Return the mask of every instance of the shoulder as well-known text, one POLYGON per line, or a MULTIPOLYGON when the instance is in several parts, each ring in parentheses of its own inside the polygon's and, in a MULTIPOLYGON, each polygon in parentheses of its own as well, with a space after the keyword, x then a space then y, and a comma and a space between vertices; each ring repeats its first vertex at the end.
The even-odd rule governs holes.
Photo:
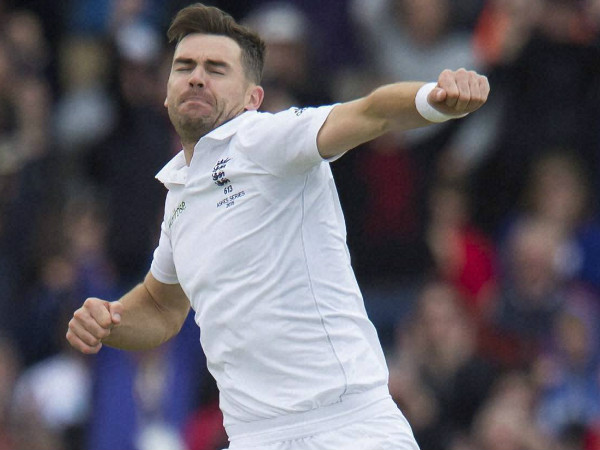
POLYGON ((294 173, 302 173, 322 161, 317 148, 317 135, 333 105, 315 108, 301 108, 293 107, 277 113, 269 113, 259 112, 248 115, 237 131, 232 145, 249 159, 271 173, 278 175, 288 175, 294 173))
POLYGON ((249 130, 255 130, 257 126, 263 126, 274 131, 272 127, 275 125, 283 126, 287 124, 291 126, 297 125, 308 120, 314 119, 315 117, 326 116, 335 105, 325 105, 316 107, 292 107, 275 113, 269 112, 256 111, 247 117, 241 125, 238 132, 245 132, 249 130))

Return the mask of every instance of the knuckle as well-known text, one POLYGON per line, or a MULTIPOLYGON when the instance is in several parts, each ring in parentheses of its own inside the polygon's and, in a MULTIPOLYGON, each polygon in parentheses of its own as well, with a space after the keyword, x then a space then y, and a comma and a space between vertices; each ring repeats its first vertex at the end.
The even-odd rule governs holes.
POLYGON ((448 81, 451 80, 454 74, 451 70, 447 69, 445 69, 445 70, 441 72, 438 78, 438 81, 443 83, 448 81))
POLYGON ((111 317, 103 317, 99 319, 98 318, 97 322, 100 327, 104 330, 108 331, 112 322, 110 318, 111 317))
POLYGON ((73 313, 73 318, 78 321, 82 321, 85 317, 87 315, 84 311, 84 310, 80 308, 81 309, 76 310, 74 314, 73 313))
POLYGON ((109 336, 110 334, 110 329, 104 328, 103 327, 99 333, 98 332, 96 337, 99 339, 103 339, 109 336))

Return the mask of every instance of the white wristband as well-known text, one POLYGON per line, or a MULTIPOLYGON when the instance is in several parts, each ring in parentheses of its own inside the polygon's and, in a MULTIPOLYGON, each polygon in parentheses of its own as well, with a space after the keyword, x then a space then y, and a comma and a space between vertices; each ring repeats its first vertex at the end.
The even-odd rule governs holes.
POLYGON ((438 85, 435 81, 424 85, 419 89, 416 95, 415 100, 416 109, 422 117, 431 122, 438 123, 454 119, 465 117, 468 113, 453 115, 442 113, 431 106, 427 100, 429 93, 438 85))

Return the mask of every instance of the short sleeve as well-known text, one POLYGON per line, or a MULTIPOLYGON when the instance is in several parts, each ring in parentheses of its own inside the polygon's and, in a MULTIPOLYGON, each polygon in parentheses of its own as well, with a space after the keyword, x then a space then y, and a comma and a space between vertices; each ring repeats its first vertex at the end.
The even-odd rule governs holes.
POLYGON ((237 146, 246 156, 269 172, 277 176, 282 176, 303 173, 324 161, 317 148, 317 136, 324 122, 335 105, 329 105, 316 108, 291 108, 276 114, 262 113, 257 115, 253 120, 249 121, 237 132, 237 146))
POLYGON ((153 258, 150 270, 153 276, 160 282, 166 284, 178 284, 179 282, 175 268, 170 238, 166 230, 166 225, 164 220, 161 226, 161 233, 158 245, 154 252, 153 258))

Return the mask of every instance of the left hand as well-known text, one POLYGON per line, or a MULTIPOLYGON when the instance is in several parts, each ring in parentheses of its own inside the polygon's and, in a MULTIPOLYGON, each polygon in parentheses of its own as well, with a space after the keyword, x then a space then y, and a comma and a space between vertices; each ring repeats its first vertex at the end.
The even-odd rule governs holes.
POLYGON ((442 113, 454 116, 458 116, 475 111, 481 107, 487 100, 490 90, 488 78, 473 71, 468 71, 462 68, 456 71, 448 70, 444 70, 439 76, 436 87, 429 94, 427 98, 428 103, 434 108, 442 113))

